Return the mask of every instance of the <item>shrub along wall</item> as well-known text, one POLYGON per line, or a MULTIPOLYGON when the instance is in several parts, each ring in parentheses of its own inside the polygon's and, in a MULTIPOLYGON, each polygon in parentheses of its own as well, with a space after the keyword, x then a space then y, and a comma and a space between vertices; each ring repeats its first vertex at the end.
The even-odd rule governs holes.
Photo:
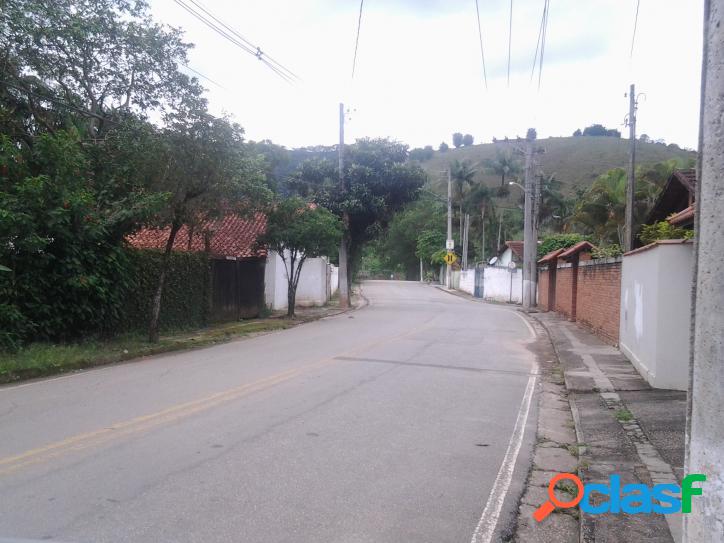
MULTIPOLYGON (((162 297, 160 320, 160 328, 164 330, 205 326, 208 320, 210 293, 210 262, 204 253, 173 252, 170 256, 169 265, 162 297)), ((162 262, 162 251, 154 250, 128 250, 130 282, 122 319, 118 331, 145 331, 149 323, 152 300, 156 289, 162 262)))

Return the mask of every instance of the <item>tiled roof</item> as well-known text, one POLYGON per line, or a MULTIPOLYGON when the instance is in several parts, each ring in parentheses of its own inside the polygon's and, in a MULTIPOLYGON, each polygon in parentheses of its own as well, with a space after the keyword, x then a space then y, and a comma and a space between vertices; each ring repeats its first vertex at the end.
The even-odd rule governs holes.
MULTIPOLYGON (((266 226, 266 216, 260 212, 246 219, 232 213, 220 219, 207 221, 195 227, 189 240, 190 229, 185 225, 181 227, 174 241, 173 250, 197 252, 204 251, 206 234, 210 233, 210 243, 209 250, 212 257, 259 258, 264 258, 267 253, 266 247, 257 247, 257 238, 264 233, 266 226)), ((164 249, 168 239, 170 227, 160 229, 147 228, 127 237, 128 244, 136 248, 145 248, 164 249)))
POLYGON ((567 249, 559 255, 559 258, 567 259, 581 252, 585 251, 589 251, 597 247, 587 241, 582 241, 567 249))
POLYGON ((695 205, 691 205, 683 210, 668 217, 667 220, 669 223, 675 226, 692 223, 694 218, 695 212, 695 205))
POLYGON ((566 249, 556 249, 543 256, 539 261, 538 259, 538 264, 544 264, 554 262, 566 249))
POLYGON ((695 169, 687 169, 683 170, 675 170, 673 173, 673 177, 675 177, 680 183, 686 187, 691 194, 695 194, 697 182, 696 171, 695 169))
POLYGON ((652 224, 659 221, 666 220, 672 213, 676 213, 683 210, 691 204, 695 198, 697 181, 696 177, 696 173, 694 169, 674 171, 661 191, 648 216, 643 224, 652 224))
POLYGON ((510 248, 513 254, 517 257, 522 260, 524 257, 524 242, 516 240, 514 241, 506 241, 505 244, 508 248, 510 248))

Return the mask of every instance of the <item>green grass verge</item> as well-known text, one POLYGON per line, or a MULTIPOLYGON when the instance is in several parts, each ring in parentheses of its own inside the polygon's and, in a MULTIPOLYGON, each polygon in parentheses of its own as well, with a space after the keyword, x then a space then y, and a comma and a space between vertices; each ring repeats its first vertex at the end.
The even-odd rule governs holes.
POLYGON ((285 329, 305 321, 291 321, 283 319, 261 319, 213 325, 203 330, 181 332, 163 335, 158 343, 149 343, 145 337, 140 335, 127 335, 104 341, 91 339, 76 343, 62 344, 34 343, 14 353, 0 352, 0 383, 7 383, 56 374, 167 352, 201 347, 224 342, 254 333, 285 329))

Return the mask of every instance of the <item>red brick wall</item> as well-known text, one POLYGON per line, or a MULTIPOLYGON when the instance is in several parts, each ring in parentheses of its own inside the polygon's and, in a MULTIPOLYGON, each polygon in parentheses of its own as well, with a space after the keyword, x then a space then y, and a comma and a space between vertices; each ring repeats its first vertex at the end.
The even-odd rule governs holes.
POLYGON ((609 342, 617 345, 619 334, 620 301, 621 261, 580 267, 578 271, 577 300, 577 311, 576 320, 589 329, 609 342))
POLYGON ((565 316, 570 318, 571 314, 572 286, 572 267, 557 268, 555 304, 555 310, 565 316))
POLYGON ((546 268, 538 269, 538 306, 541 310, 546 311, 548 310, 548 300, 549 278, 549 273, 546 268))

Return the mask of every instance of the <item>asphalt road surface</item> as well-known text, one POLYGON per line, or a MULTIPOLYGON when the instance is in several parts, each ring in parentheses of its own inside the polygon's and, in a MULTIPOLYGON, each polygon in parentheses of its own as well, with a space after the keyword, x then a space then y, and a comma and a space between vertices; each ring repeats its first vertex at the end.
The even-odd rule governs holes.
POLYGON ((429 286, 407 282, 366 282, 362 290, 371 303, 363 309, 282 331, 199 350, 155 357, 56 378, 0 388, 0 537, 82 542, 462 542, 495 540, 509 521, 529 463, 535 413, 535 357, 530 350, 533 332, 521 315, 509 308, 466 300, 429 286))

